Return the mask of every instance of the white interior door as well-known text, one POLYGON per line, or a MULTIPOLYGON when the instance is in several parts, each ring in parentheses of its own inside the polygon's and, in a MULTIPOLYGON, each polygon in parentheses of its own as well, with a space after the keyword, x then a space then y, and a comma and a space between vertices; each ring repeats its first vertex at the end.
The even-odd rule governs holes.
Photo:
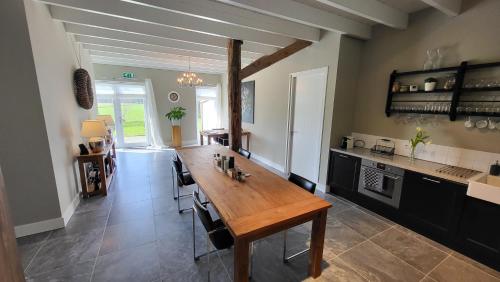
POLYGON ((288 160, 287 164, 289 172, 294 173, 314 182, 318 183, 321 148, 325 99, 327 81, 328 67, 296 73, 291 75, 290 86, 289 127, 288 150, 288 160))

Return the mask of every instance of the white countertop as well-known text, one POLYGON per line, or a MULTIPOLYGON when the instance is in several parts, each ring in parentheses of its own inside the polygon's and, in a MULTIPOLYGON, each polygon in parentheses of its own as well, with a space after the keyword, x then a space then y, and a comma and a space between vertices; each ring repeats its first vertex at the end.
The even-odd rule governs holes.
POLYGON ((331 148, 332 151, 354 156, 397 167, 440 178, 468 186, 470 179, 477 178, 485 173, 481 173, 470 178, 462 178, 438 172, 436 170, 446 165, 439 163, 421 160, 417 159, 412 161, 407 157, 398 155, 390 156, 383 156, 372 153, 370 149, 362 148, 346 149, 348 150, 337 148, 331 148))

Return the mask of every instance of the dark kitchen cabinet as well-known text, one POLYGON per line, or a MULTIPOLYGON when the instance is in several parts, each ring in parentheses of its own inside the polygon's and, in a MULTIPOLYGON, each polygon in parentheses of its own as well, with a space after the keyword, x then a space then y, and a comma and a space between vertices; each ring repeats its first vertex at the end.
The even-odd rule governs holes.
POLYGON ((400 207, 403 223, 418 232, 428 236, 433 239, 448 244, 452 244, 457 233, 461 213, 465 197, 467 187, 456 183, 410 171, 406 171, 403 186, 400 207))
POLYGON ((461 219, 457 243, 460 249, 463 253, 480 261, 500 271, 500 205, 469 197, 466 197, 461 219))
POLYGON ((341 196, 349 199, 353 198, 357 189, 359 176, 359 172, 361 163, 361 159, 357 157, 337 152, 331 151, 329 161, 329 165, 328 178, 327 182, 330 187, 330 192, 341 196))

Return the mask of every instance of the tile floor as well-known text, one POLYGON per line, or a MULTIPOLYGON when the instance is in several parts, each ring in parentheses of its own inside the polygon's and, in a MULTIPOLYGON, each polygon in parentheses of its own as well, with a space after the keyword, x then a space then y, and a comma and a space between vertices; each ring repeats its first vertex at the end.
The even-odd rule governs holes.
MULTIPOLYGON (((210 257, 210 265, 206 258, 194 263, 192 256, 192 213, 178 214, 176 203, 172 197, 172 182, 170 170, 171 151, 134 151, 118 152, 118 173, 107 197, 96 197, 82 201, 66 228, 17 239, 27 281, 206 281, 209 268, 212 281, 232 281, 232 250, 223 251, 210 257)), ((488 268, 422 236, 340 198, 318 193, 334 205, 329 211, 324 251, 323 274, 317 281, 494 281, 500 282, 500 273, 488 268)), ((301 256, 287 264, 281 262, 283 234, 276 234, 256 243, 253 281, 316 281, 307 277, 307 255, 301 256)), ((289 231, 290 253, 306 247, 310 224, 306 224, 289 231)), ((198 252, 206 250, 206 234, 197 220, 196 237, 198 252)), ((182 199, 181 206, 190 206, 190 199, 182 199)))

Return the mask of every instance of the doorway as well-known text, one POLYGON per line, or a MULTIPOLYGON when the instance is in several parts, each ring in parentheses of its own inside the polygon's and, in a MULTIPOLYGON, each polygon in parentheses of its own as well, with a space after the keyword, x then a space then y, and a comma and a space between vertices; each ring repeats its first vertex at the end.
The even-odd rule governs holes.
POLYGON ((115 122, 115 135, 118 147, 124 148, 129 147, 140 147, 149 145, 146 122, 147 110, 145 106, 146 102, 146 93, 145 84, 140 82, 118 82, 96 81, 96 90, 98 114, 112 115, 115 122))
POLYGON ((325 102, 327 82, 328 68, 326 67, 290 74, 289 104, 288 117, 288 127, 287 150, 286 169, 288 173, 294 173, 312 181, 317 183, 319 179, 319 173, 325 102))
POLYGON ((201 87, 196 87, 197 118, 197 132, 214 129, 220 127, 220 101, 219 86, 205 86, 201 87))

